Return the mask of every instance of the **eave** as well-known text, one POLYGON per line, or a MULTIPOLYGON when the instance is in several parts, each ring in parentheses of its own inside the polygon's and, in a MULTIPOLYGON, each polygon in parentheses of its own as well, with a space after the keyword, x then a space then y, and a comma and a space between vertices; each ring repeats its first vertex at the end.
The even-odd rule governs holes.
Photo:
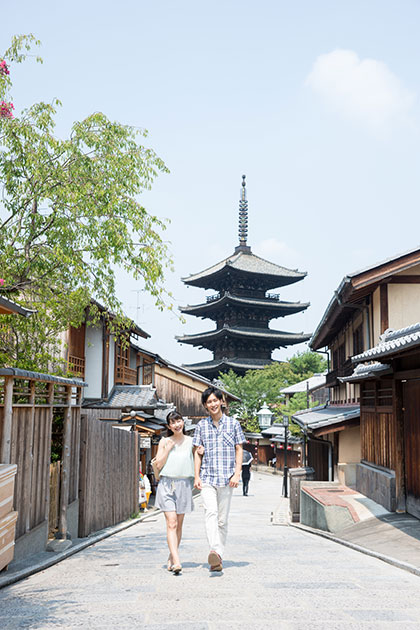
POLYGON ((188 305, 178 309, 183 313, 211 318, 211 313, 229 305, 241 308, 253 308, 262 309, 266 312, 272 312, 274 317, 280 317, 300 312, 305 310, 309 307, 310 303, 291 302, 279 301, 267 298, 251 298, 236 296, 227 292, 218 299, 211 299, 204 303, 196 305, 188 305))
POLYGON ((310 338, 310 334, 298 333, 291 333, 269 329, 248 328, 230 327, 226 325, 222 328, 212 331, 179 337, 175 337, 179 343, 188 343, 194 345, 204 345, 210 341, 215 341, 218 339, 228 337, 243 339, 250 339, 272 342, 274 347, 291 345, 305 342, 310 338))
POLYGON ((309 343, 309 347, 315 350, 329 345, 362 303, 365 298, 373 293, 380 284, 386 281, 392 281, 393 276, 407 270, 420 263, 420 248, 396 256, 364 269, 345 276, 338 287, 309 343))

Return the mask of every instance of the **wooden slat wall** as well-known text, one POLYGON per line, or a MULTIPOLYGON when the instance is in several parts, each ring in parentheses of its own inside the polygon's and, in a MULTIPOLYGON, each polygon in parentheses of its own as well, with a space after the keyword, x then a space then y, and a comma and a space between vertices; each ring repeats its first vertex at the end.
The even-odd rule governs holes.
POLYGON ((16 539, 30 531, 38 525, 45 521, 48 495, 51 437, 51 412, 49 407, 14 407, 13 412, 11 462, 18 465, 15 483, 14 508, 18 513, 18 518, 16 526, 16 539))
MULTIPOLYGON (((206 415, 205 410, 201 402, 201 391, 195 390, 188 386, 170 379, 160 374, 155 374, 155 380, 156 390, 159 398, 166 401, 174 404, 178 412, 182 415, 193 417, 202 417, 206 415)), ((203 385, 203 392, 205 388, 203 385)))
POLYGON ((390 411, 367 411, 362 408, 360 425, 361 435, 361 458, 373 464, 394 470, 397 466, 397 428, 394 414, 390 411))
POLYGON ((80 439, 80 407, 73 407, 72 410, 71 443, 70 460, 69 494, 68 504, 70 504, 78 498, 79 474, 80 439))
POLYGON ((134 432, 128 432, 116 429, 103 422, 82 417, 81 422, 79 497, 79 536, 84 537, 93 532, 115 524, 126 519, 131 515, 138 512, 139 507, 138 496, 138 467, 139 463, 138 434, 134 432))

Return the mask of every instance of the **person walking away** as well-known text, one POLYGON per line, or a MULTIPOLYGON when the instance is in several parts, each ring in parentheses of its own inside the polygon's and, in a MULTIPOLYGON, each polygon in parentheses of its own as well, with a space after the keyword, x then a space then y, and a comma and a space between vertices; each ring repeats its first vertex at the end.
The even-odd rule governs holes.
POLYGON ((243 495, 248 496, 249 483, 251 474, 251 466, 253 458, 250 452, 245 450, 243 453, 242 471, 242 475, 243 495))
POLYGON ((172 411, 167 416, 168 437, 160 440, 155 462, 160 470, 160 478, 157 489, 155 505, 163 511, 165 515, 169 553, 167 568, 178 576, 182 569, 179 556, 179 548, 182 536, 182 529, 185 514, 193 510, 192 490, 194 475, 194 463, 191 437, 185 434, 184 420, 179 413, 172 411))
POLYGON ((193 445, 197 447, 204 446, 204 456, 200 455, 197 449, 194 454, 194 464, 195 472, 194 487, 200 489, 205 511, 205 529, 210 550, 208 556, 208 561, 211 571, 222 571, 223 567, 222 559, 227 537, 228 527, 228 519, 233 489, 238 487, 241 472, 243 449, 242 445, 245 441, 241 427, 238 421, 224 414, 222 407, 223 401, 223 393, 217 387, 211 386, 202 393, 202 404, 209 413, 209 417, 203 419, 197 424, 193 439, 193 445))

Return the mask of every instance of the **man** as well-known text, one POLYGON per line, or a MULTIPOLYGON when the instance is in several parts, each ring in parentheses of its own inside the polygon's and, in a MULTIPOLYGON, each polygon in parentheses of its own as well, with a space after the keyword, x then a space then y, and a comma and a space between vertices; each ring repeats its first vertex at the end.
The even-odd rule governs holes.
POLYGON ((214 386, 210 386, 202 394, 202 403, 210 415, 198 423, 195 430, 193 441, 194 447, 204 446, 204 454, 201 458, 196 448, 194 456, 195 476, 194 487, 200 489, 205 511, 205 528, 210 549, 208 560, 211 571, 223 571, 222 557, 227 536, 229 511, 233 489, 238 487, 242 466, 242 459, 243 451, 242 444, 245 440, 241 427, 238 421, 225 415, 222 408, 223 402, 223 393, 214 386))

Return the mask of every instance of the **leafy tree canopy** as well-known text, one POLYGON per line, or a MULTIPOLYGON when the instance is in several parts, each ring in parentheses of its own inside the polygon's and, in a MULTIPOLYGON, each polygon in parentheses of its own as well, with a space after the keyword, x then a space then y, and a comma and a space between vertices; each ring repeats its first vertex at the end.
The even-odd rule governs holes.
POLYGON ((243 377, 239 376, 231 370, 227 373, 219 375, 219 379, 225 389, 242 399, 240 403, 230 403, 230 410, 245 420, 245 430, 250 431, 259 431, 256 413, 265 401, 275 414, 280 417, 285 413, 293 413, 299 409, 306 409, 306 394, 302 397, 298 397, 291 406, 285 407, 283 403, 283 395, 279 392, 287 387, 325 370, 327 366, 326 360, 319 354, 309 351, 297 353, 289 361, 270 364, 260 370, 249 370, 243 377))
POLYGON ((3 295, 37 311, 31 318, 1 318, 8 331, 3 337, 1 362, 30 369, 46 370, 57 350, 57 334, 71 324, 77 327, 82 322, 92 296, 116 314, 111 325, 120 330, 127 327, 116 292, 115 267, 124 268, 135 281, 141 279, 145 290, 154 296, 157 308, 170 307, 163 285, 165 267, 171 267, 172 262, 161 235, 166 223, 148 213, 138 200, 141 191, 150 189, 155 176, 169 171, 156 153, 141 143, 148 133, 108 119, 103 113, 93 113, 83 121, 75 122, 67 140, 54 136, 56 113, 61 104, 57 99, 50 103, 35 103, 16 116, 11 96, 13 65, 24 61, 29 51, 40 44, 33 35, 13 37, 12 45, 0 59, 0 185, 2 189, 0 204, 0 290, 3 295))

